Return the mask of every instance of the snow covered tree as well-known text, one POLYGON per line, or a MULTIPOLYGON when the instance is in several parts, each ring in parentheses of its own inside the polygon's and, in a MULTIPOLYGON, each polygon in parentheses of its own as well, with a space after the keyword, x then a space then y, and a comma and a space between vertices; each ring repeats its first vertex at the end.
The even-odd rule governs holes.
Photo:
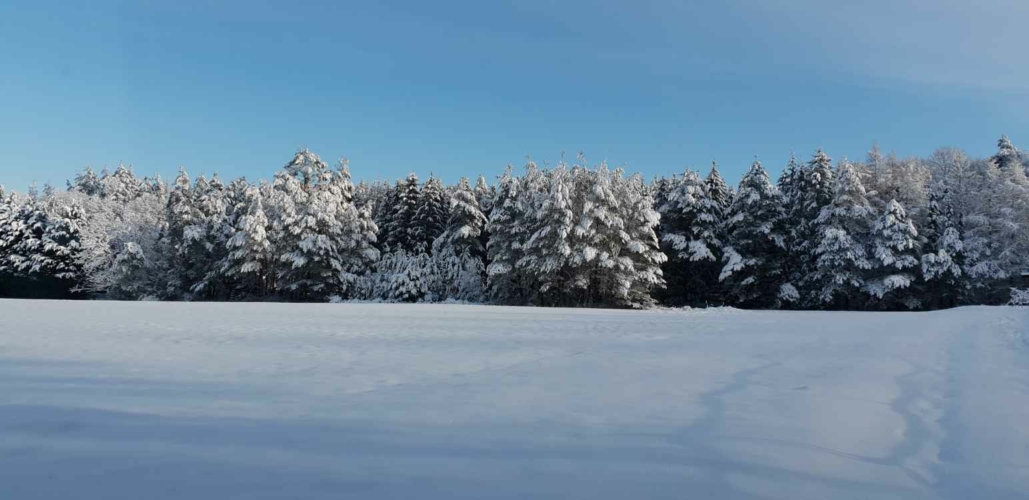
POLYGON ((925 242, 924 251, 921 257, 921 272, 924 283, 924 300, 930 309, 955 307, 963 296, 967 287, 963 271, 963 243, 960 231, 960 224, 956 222, 952 209, 944 210, 940 204, 943 198, 934 191, 929 194, 928 221, 924 235, 925 242))
POLYGON ((568 278, 565 267, 572 251, 569 242, 573 216, 571 195, 572 185, 571 175, 563 161, 556 169, 546 173, 538 171, 534 172, 542 184, 538 189, 528 188, 522 191, 523 196, 531 196, 535 198, 527 205, 530 209, 524 216, 529 236, 522 246, 522 254, 516 265, 535 286, 531 293, 533 303, 545 305, 552 302, 555 295, 559 296, 565 291, 563 282, 568 278))
MULTIPOLYGON (((520 202, 521 192, 521 181, 512 174, 512 170, 509 166, 499 181, 495 202, 487 226, 491 235, 487 249, 489 266, 487 268, 489 294, 492 300, 501 303, 520 303, 525 295, 521 277, 516 266, 522 255, 522 244, 527 238, 528 229, 524 225, 524 210, 520 202)), ((536 168, 534 163, 530 162, 526 169, 536 168)))
MULTIPOLYGON (((621 200, 621 217, 625 222, 625 235, 619 235, 622 239, 622 247, 619 253, 619 265, 615 267, 619 271, 616 290, 617 305, 641 308, 653 305, 652 295, 654 290, 664 285, 662 266, 667 260, 667 256, 662 252, 656 232, 661 217, 654 207, 654 202, 652 194, 641 176, 637 174, 629 177, 618 183, 617 197, 621 200)), ((616 172, 620 178, 621 170, 616 172)))
POLYGON ((220 274, 220 264, 227 254, 226 242, 232 229, 227 218, 228 206, 227 194, 224 185, 215 174, 209 182, 202 174, 197 180, 192 191, 193 202, 197 215, 195 223, 185 229, 191 254, 189 258, 192 264, 195 279, 189 283, 189 291, 194 298, 203 299, 215 299, 226 292, 221 286, 223 280, 220 274))
MULTIPOLYGON (((667 181, 663 204, 658 207, 661 217, 661 240, 669 257, 664 269, 664 276, 668 286, 666 301, 673 305, 700 305, 720 302, 718 277, 721 269, 722 243, 718 234, 724 214, 721 202, 709 196, 709 185, 695 172, 687 170, 682 177, 667 181)), ((714 168, 712 174, 718 175, 714 168)))
POLYGON ((492 209, 493 205, 493 201, 496 196, 496 189, 492 186, 488 184, 487 179, 483 176, 479 174, 474 189, 474 194, 479 206, 484 213, 489 213, 492 209))
POLYGON ((488 219, 480 209, 479 204, 471 188, 467 178, 462 177, 452 195, 450 203, 450 213, 445 232, 438 238, 444 245, 452 247, 457 255, 467 252, 481 259, 485 256, 485 249, 482 245, 481 237, 488 219))
POLYGON ((871 242, 871 270, 865 282, 865 288, 878 306, 888 309, 906 308, 916 310, 921 304, 914 286, 919 264, 918 243, 918 233, 902 206, 895 200, 891 200, 872 228, 870 236, 871 242))
POLYGON ((233 229, 233 233, 226 243, 228 253, 223 259, 220 267, 221 275, 231 279, 235 285, 235 297, 265 297, 275 288, 276 255, 274 247, 269 239, 270 222, 263 201, 271 195, 269 185, 263 184, 259 186, 250 186, 246 191, 246 211, 236 219, 233 229))
POLYGON ((990 160, 996 164, 999 169, 1004 170, 1019 168, 1025 168, 1022 164, 1020 151, 1011 142, 1007 135, 1002 135, 998 142, 998 152, 990 160))
POLYGON ((726 216, 725 226, 726 242, 724 264, 718 279, 725 283, 731 302, 743 307, 763 308, 780 307, 782 303, 796 300, 796 290, 784 286, 781 264, 785 249, 785 237, 783 233, 784 207, 781 197, 760 162, 756 161, 741 181, 726 216))
POLYGON ((450 201, 440 180, 431 175, 420 190, 416 204, 415 212, 411 221, 410 233, 413 243, 413 249, 419 252, 428 252, 437 238, 445 231, 449 216, 449 205, 450 201))
POLYGON ((573 170, 573 226, 569 242, 571 249, 568 278, 571 291, 578 291, 576 305, 597 306, 643 307, 651 303, 650 290, 663 284, 661 266, 667 258, 660 250, 656 230, 660 216, 653 208, 653 197, 640 176, 624 178, 621 169, 611 170, 603 163, 596 169, 586 168, 584 159, 580 153, 579 164, 573 170))
POLYGON ((137 198, 142 192, 142 183, 133 173, 130 167, 120 164, 113 174, 101 176, 100 182, 102 186, 102 196, 108 197, 115 201, 123 202, 137 198))
MULTIPOLYGON (((202 279, 205 272, 196 254, 202 251, 199 241, 202 235, 200 229, 204 221, 202 215, 196 205, 197 198, 186 169, 180 169, 169 195, 167 207, 166 233, 170 247, 174 255, 169 265, 171 272, 168 295, 180 299, 189 297, 191 287, 202 279)), ((125 258, 129 262, 135 258, 130 251, 125 258)), ((206 186, 206 180, 202 180, 201 186, 206 186)))
POLYGON ((292 298, 300 300, 324 300, 334 297, 346 298, 353 295, 359 277, 380 256, 375 247, 377 228, 366 210, 360 210, 352 204, 353 186, 346 161, 342 161, 338 170, 334 172, 317 155, 303 149, 275 177, 274 187, 279 195, 280 217, 277 236, 280 244, 279 266, 276 282, 278 289, 292 298))
POLYGON ((817 272, 818 255, 816 249, 821 237, 816 221, 819 217, 823 208, 831 204, 833 199, 833 170, 831 160, 822 149, 818 149, 810 161, 802 168, 798 169, 794 190, 790 195, 787 218, 787 225, 790 229, 790 256, 788 260, 790 284, 797 286, 801 306, 816 307, 822 304, 818 295, 820 291, 820 285, 812 281, 817 272))
POLYGON ((103 185, 100 178, 88 165, 75 178, 73 182, 69 183, 69 191, 73 191, 80 192, 88 196, 101 196, 103 193, 103 185))
POLYGON ((401 250, 414 251, 418 241, 414 232, 414 220, 418 207, 420 192, 418 178, 414 173, 409 173, 405 181, 397 183, 393 199, 393 204, 387 219, 388 225, 385 231, 386 237, 386 246, 392 251, 401 250))
POLYGON ((733 193, 720 174, 717 168, 717 164, 713 161, 708 175, 705 180, 706 190, 707 194, 706 198, 710 200, 714 205, 713 212, 715 216, 721 218, 728 209, 733 200, 733 193))
POLYGON ((859 292, 865 285, 864 277, 873 264, 868 258, 866 248, 870 225, 874 212, 865 196, 865 190, 854 167, 845 158, 839 167, 834 184, 834 194, 831 204, 823 208, 815 222, 819 239, 814 251, 817 266, 813 276, 818 300, 826 307, 848 309, 863 306, 862 297, 859 292))
MULTIPOLYGON (((488 218, 492 211, 496 197, 496 190, 495 186, 489 185, 485 177, 481 175, 477 179, 474 190, 476 200, 481 211, 485 216, 488 223, 488 218)), ((490 236, 487 224, 480 233, 480 245, 483 250, 483 258, 487 257, 485 251, 487 247, 490 236)), ((488 259, 485 264, 488 265, 488 259)))
POLYGON ((467 249, 461 250, 453 246, 441 246, 432 254, 431 259, 434 269, 432 275, 432 282, 430 286, 432 300, 439 301, 482 302, 485 298, 484 282, 485 270, 481 258, 472 255, 467 249))

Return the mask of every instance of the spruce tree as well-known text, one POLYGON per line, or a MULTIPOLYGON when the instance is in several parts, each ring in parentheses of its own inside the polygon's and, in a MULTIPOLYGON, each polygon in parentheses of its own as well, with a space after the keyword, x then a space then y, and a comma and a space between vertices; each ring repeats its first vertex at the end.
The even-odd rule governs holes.
POLYGON ((795 299, 793 291, 782 287, 784 281, 781 264, 785 248, 785 238, 783 233, 784 207, 778 190, 773 186, 767 173, 760 162, 756 161, 742 179, 727 213, 725 224, 726 244, 724 262, 719 278, 725 284, 731 302, 742 307, 761 308, 779 307, 784 301, 791 301, 795 299))
POLYGON ((466 252, 480 259, 485 257, 485 250, 480 239, 488 219, 480 209, 479 204, 470 186, 467 178, 462 177, 452 195, 450 204, 451 208, 445 232, 440 238, 442 244, 452 247, 458 256, 466 252))
POLYGON ((904 308, 915 309, 921 306, 915 286, 919 264, 918 233, 903 207, 895 199, 886 204, 885 210, 872 227, 870 237, 871 259, 872 266, 865 282, 865 289, 874 298, 873 302, 881 308, 892 309, 904 308))
POLYGON ((800 304, 815 308, 823 304, 819 296, 821 284, 814 282, 818 267, 818 257, 817 249, 821 236, 816 220, 820 217, 822 210, 832 203, 834 186, 832 162, 821 148, 816 153, 803 169, 799 169, 796 184, 795 199, 790 205, 789 223, 791 230, 791 262, 793 266, 791 278, 799 277, 799 281, 790 281, 795 285, 799 285, 800 304))
POLYGON ((522 244, 526 237, 527 230, 524 224, 524 211, 520 202, 521 192, 521 181, 512 174, 512 170, 509 166, 499 181, 496 196, 487 226, 491 236, 487 246, 488 262, 487 272, 489 296, 493 301, 503 303, 520 303, 524 296, 524 287, 516 265, 522 256, 522 244))
POLYGON ((998 142, 998 151, 995 155, 991 157, 991 161, 996 164, 999 169, 1006 170, 1016 168, 1025 168, 1022 164, 1020 151, 1011 142, 1007 135, 1002 135, 998 142))
POLYGON ((671 305, 702 305, 719 302, 720 298, 717 293, 719 285, 718 278, 721 267, 719 263, 722 257, 721 242, 718 234, 724 215, 720 202, 710 197, 708 186, 696 172, 687 170, 682 177, 665 182, 665 199, 659 210, 662 215, 662 242, 669 257, 664 274, 668 289, 677 295, 666 297, 671 305))
POLYGON ((449 218, 450 200, 440 180, 431 175, 422 187, 417 198, 415 212, 411 222, 412 226, 410 234, 413 241, 413 249, 421 253, 426 253, 431 250, 434 242, 445 230, 449 218))
POLYGON ((417 211, 420 192, 418 178, 414 173, 410 173, 403 182, 398 182, 393 205, 388 219, 389 223, 386 233, 386 244, 391 251, 404 250, 409 252, 414 251, 418 241, 414 231, 414 218, 417 211))
POLYGON ((246 207, 242 214, 236 218, 232 235, 226 243, 228 252, 221 264, 221 274, 231 279, 235 283, 235 297, 264 297, 274 290, 274 282, 276 257, 273 245, 269 239, 270 222, 264 206, 264 199, 269 193, 267 185, 248 187, 245 194, 246 207))
POLYGON ((538 172, 540 180, 545 183, 544 191, 536 192, 536 199, 531 211, 524 215, 529 234, 522 248, 521 257, 516 265, 535 286, 531 293, 533 302, 542 305, 552 304, 554 296, 561 297, 567 277, 566 265, 571 252, 569 241, 573 221, 571 174, 563 163, 550 172, 538 172))
POLYGON ((946 196, 946 192, 942 197, 934 191, 929 194, 928 223, 923 235, 925 241, 924 252, 921 258, 921 276, 925 284, 924 288, 926 305, 931 309, 953 307, 957 305, 963 296, 967 286, 962 268, 964 259, 964 249, 959 222, 955 221, 953 210, 949 208, 945 211, 941 206, 941 202, 946 196))
POLYGON ((865 275, 872 266, 867 254, 866 248, 873 211, 865 196, 865 190, 854 167, 845 159, 840 165, 834 183, 833 201, 823 208, 815 222, 818 238, 814 253, 816 257, 816 269, 812 276, 818 301, 825 307, 848 309, 863 306, 863 298, 859 292, 865 285, 865 275))

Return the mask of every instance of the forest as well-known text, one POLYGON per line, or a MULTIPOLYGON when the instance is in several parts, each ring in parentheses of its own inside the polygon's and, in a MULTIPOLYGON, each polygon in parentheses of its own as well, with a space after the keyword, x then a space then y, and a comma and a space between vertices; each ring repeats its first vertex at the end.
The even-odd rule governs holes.
POLYGON ((1025 300, 1029 248, 1029 159, 1004 135, 990 158, 975 158, 958 149, 942 148, 923 158, 884 154, 874 146, 863 161, 834 160, 821 149, 806 159, 791 156, 775 181, 757 160, 734 187, 725 182, 717 167, 648 180, 604 164, 590 165, 582 154, 549 166, 529 161, 521 170, 510 167, 492 183, 482 176, 448 185, 432 174, 422 182, 414 172, 395 182, 353 182, 346 159, 332 167, 314 153, 301 149, 270 181, 225 180, 180 171, 173 181, 138 176, 127 166, 98 173, 87 167, 59 190, 49 185, 22 193, 0 189, 0 297, 131 300, 335 302, 341 301, 456 302, 575 307, 729 306, 758 309, 916 310, 1025 300))

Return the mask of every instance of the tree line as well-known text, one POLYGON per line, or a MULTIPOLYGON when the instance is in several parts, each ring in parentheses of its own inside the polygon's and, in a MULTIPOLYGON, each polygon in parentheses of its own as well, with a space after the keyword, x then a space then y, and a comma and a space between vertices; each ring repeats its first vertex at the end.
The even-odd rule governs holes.
POLYGON ((1003 136, 995 156, 973 159, 960 150, 943 148, 926 158, 902 158, 872 149, 863 161, 833 160, 821 149, 806 161, 791 157, 775 183, 757 160, 735 188, 727 185, 714 163, 705 175, 695 171, 647 180, 604 165, 590 166, 582 155, 544 167, 530 161, 519 173, 510 167, 492 184, 482 176, 448 185, 432 174, 423 182, 413 173, 395 182, 353 183, 346 159, 331 167, 311 151, 299 151, 269 182, 195 177, 182 170, 170 184, 159 178, 138 177, 125 165, 99 174, 86 167, 61 192, 50 186, 24 193, 0 191, 0 296, 137 300, 209 300, 464 302, 552 306, 623 307, 727 305, 750 308, 909 310, 1007 302, 1029 266, 1029 159, 1003 136))

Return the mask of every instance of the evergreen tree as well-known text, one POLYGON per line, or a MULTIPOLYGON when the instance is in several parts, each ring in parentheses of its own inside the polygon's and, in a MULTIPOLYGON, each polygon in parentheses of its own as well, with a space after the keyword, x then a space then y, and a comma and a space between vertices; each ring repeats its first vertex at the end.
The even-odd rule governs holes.
POLYGON ((358 275, 365 271, 378 257, 378 251, 374 247, 377 229, 368 212, 357 209, 349 199, 354 190, 346 163, 342 162, 338 171, 334 172, 316 155, 306 150, 297 153, 293 160, 276 175, 274 186, 279 195, 280 203, 279 237, 281 246, 279 258, 281 265, 275 282, 280 291, 298 300, 323 300, 331 298, 352 296, 356 288, 358 275))
POLYGON ((545 186, 541 186, 541 191, 522 191, 523 195, 532 194, 536 195, 530 211, 525 214, 525 222, 528 227, 528 238, 523 245, 521 258, 517 262, 517 266, 535 286, 532 293, 534 303, 545 305, 554 301, 548 297, 561 296, 563 291, 563 282, 567 277, 565 268, 571 252, 569 241, 573 218, 571 194, 571 176, 563 162, 554 170, 546 173, 536 172, 545 186))
MULTIPOLYGON (((517 271, 516 265, 522 256, 522 243, 526 238, 527 229, 524 225, 524 211, 520 202, 521 192, 521 181, 512 174, 512 170, 509 166, 498 183, 497 193, 487 226, 491 236, 487 246, 488 262, 487 270, 489 295, 491 300, 502 303, 520 303, 524 295, 521 277, 517 271)), ((536 168, 530 161, 530 168, 536 168)))
POLYGON ((720 174, 717 168, 717 164, 712 162, 711 169, 705 181, 707 197, 714 205, 715 209, 721 212, 713 212, 716 217, 721 218, 728 209, 733 200, 733 193, 720 174))
POLYGON ((236 285, 236 297, 263 297, 276 288, 274 282, 276 257, 275 250, 269 238, 270 222, 264 206, 264 200, 270 193, 267 185, 247 187, 245 200, 246 211, 236 219, 233 233, 226 243, 228 252, 221 264, 221 274, 233 280, 236 285))
POLYGON ((917 294, 918 290, 913 289, 919 264, 918 243, 918 233, 902 206, 895 200, 891 200, 887 205, 885 210, 872 227, 870 236, 871 242, 871 270, 865 284, 867 292, 874 297, 874 302, 881 307, 889 309, 905 308, 915 309, 921 306, 917 294))
POLYGON ((768 175, 759 162, 755 161, 751 168, 743 178, 729 208, 725 221, 727 244, 723 259, 724 265, 718 279, 725 283, 732 302, 743 307, 763 308, 778 307, 783 303, 795 300, 795 290, 783 287, 784 281, 781 269, 781 264, 785 248, 785 237, 783 233, 784 207, 779 192, 772 184, 768 175))
POLYGON ((444 245, 452 247, 457 255, 467 252, 481 259, 485 257, 485 250, 480 239, 488 219, 480 209, 479 204, 470 186, 467 178, 462 177, 452 195, 450 204, 451 208, 445 232, 441 235, 440 240, 444 245))
POLYGON ((792 278, 800 277, 799 281, 790 281, 795 285, 800 285, 798 291, 802 305, 819 306, 822 302, 819 296, 821 285, 813 281, 817 272, 819 255, 816 250, 822 235, 816 222, 824 208, 832 203, 834 194, 833 170, 831 160, 822 149, 818 150, 804 168, 798 170, 796 189, 792 195, 796 198, 790 205, 790 211, 788 218, 791 231, 791 250, 792 278))
POLYGON ((1004 170, 1019 168, 1023 168, 1020 151, 1011 142, 1007 135, 1002 135, 998 142, 998 152, 990 160, 996 164, 999 169, 1004 170))
POLYGON ((921 270, 922 278, 925 283, 925 299, 927 306, 934 309, 953 307, 957 305, 967 287, 963 271, 963 244, 959 223, 955 221, 952 209, 943 210, 940 205, 941 198, 935 191, 930 193, 928 211, 928 222, 924 236, 925 242, 924 252, 921 258, 921 270))
POLYGON ((667 260, 667 256, 661 251, 656 231, 661 216, 654 208, 653 195, 638 173, 618 183, 617 197, 621 200, 621 217, 625 222, 625 235, 619 235, 622 239, 622 247, 619 253, 619 265, 615 268, 618 273, 616 280, 616 304, 637 308, 653 306, 652 294, 654 290, 664 285, 662 266, 667 260))
POLYGON ((417 176, 413 173, 409 173, 405 181, 397 183, 394 203, 388 219, 389 224, 386 230, 387 239, 386 244, 391 251, 399 250, 414 251, 416 247, 418 240, 414 232, 414 218, 417 211, 420 194, 417 176))
POLYGON ((672 305, 701 305, 721 301, 718 295, 720 263, 722 256, 721 243, 718 232, 724 216, 721 203, 709 196, 709 185, 695 172, 687 170, 682 177, 664 183, 664 202, 659 207, 662 223, 661 238, 668 256, 664 274, 669 291, 676 294, 667 298, 672 305))
POLYGON ((865 196, 865 190, 854 167, 845 158, 840 165, 834 184, 834 194, 831 204, 822 208, 820 215, 815 221, 818 237, 818 245, 814 250, 817 268, 812 277, 816 287, 817 298, 824 306, 847 309, 863 306, 859 292, 865 285, 864 275, 872 266, 865 249, 871 221, 874 213, 865 196))
POLYGON ((100 196, 103 192, 103 186, 100 179, 94 171, 88 165, 77 175, 72 183, 69 183, 69 191, 79 192, 89 196, 100 196))
POLYGON ((417 199, 415 212, 411 222, 412 226, 410 232, 414 249, 419 252, 428 252, 437 238, 445 231, 449 215, 449 198, 441 182, 431 174, 420 191, 417 199))

